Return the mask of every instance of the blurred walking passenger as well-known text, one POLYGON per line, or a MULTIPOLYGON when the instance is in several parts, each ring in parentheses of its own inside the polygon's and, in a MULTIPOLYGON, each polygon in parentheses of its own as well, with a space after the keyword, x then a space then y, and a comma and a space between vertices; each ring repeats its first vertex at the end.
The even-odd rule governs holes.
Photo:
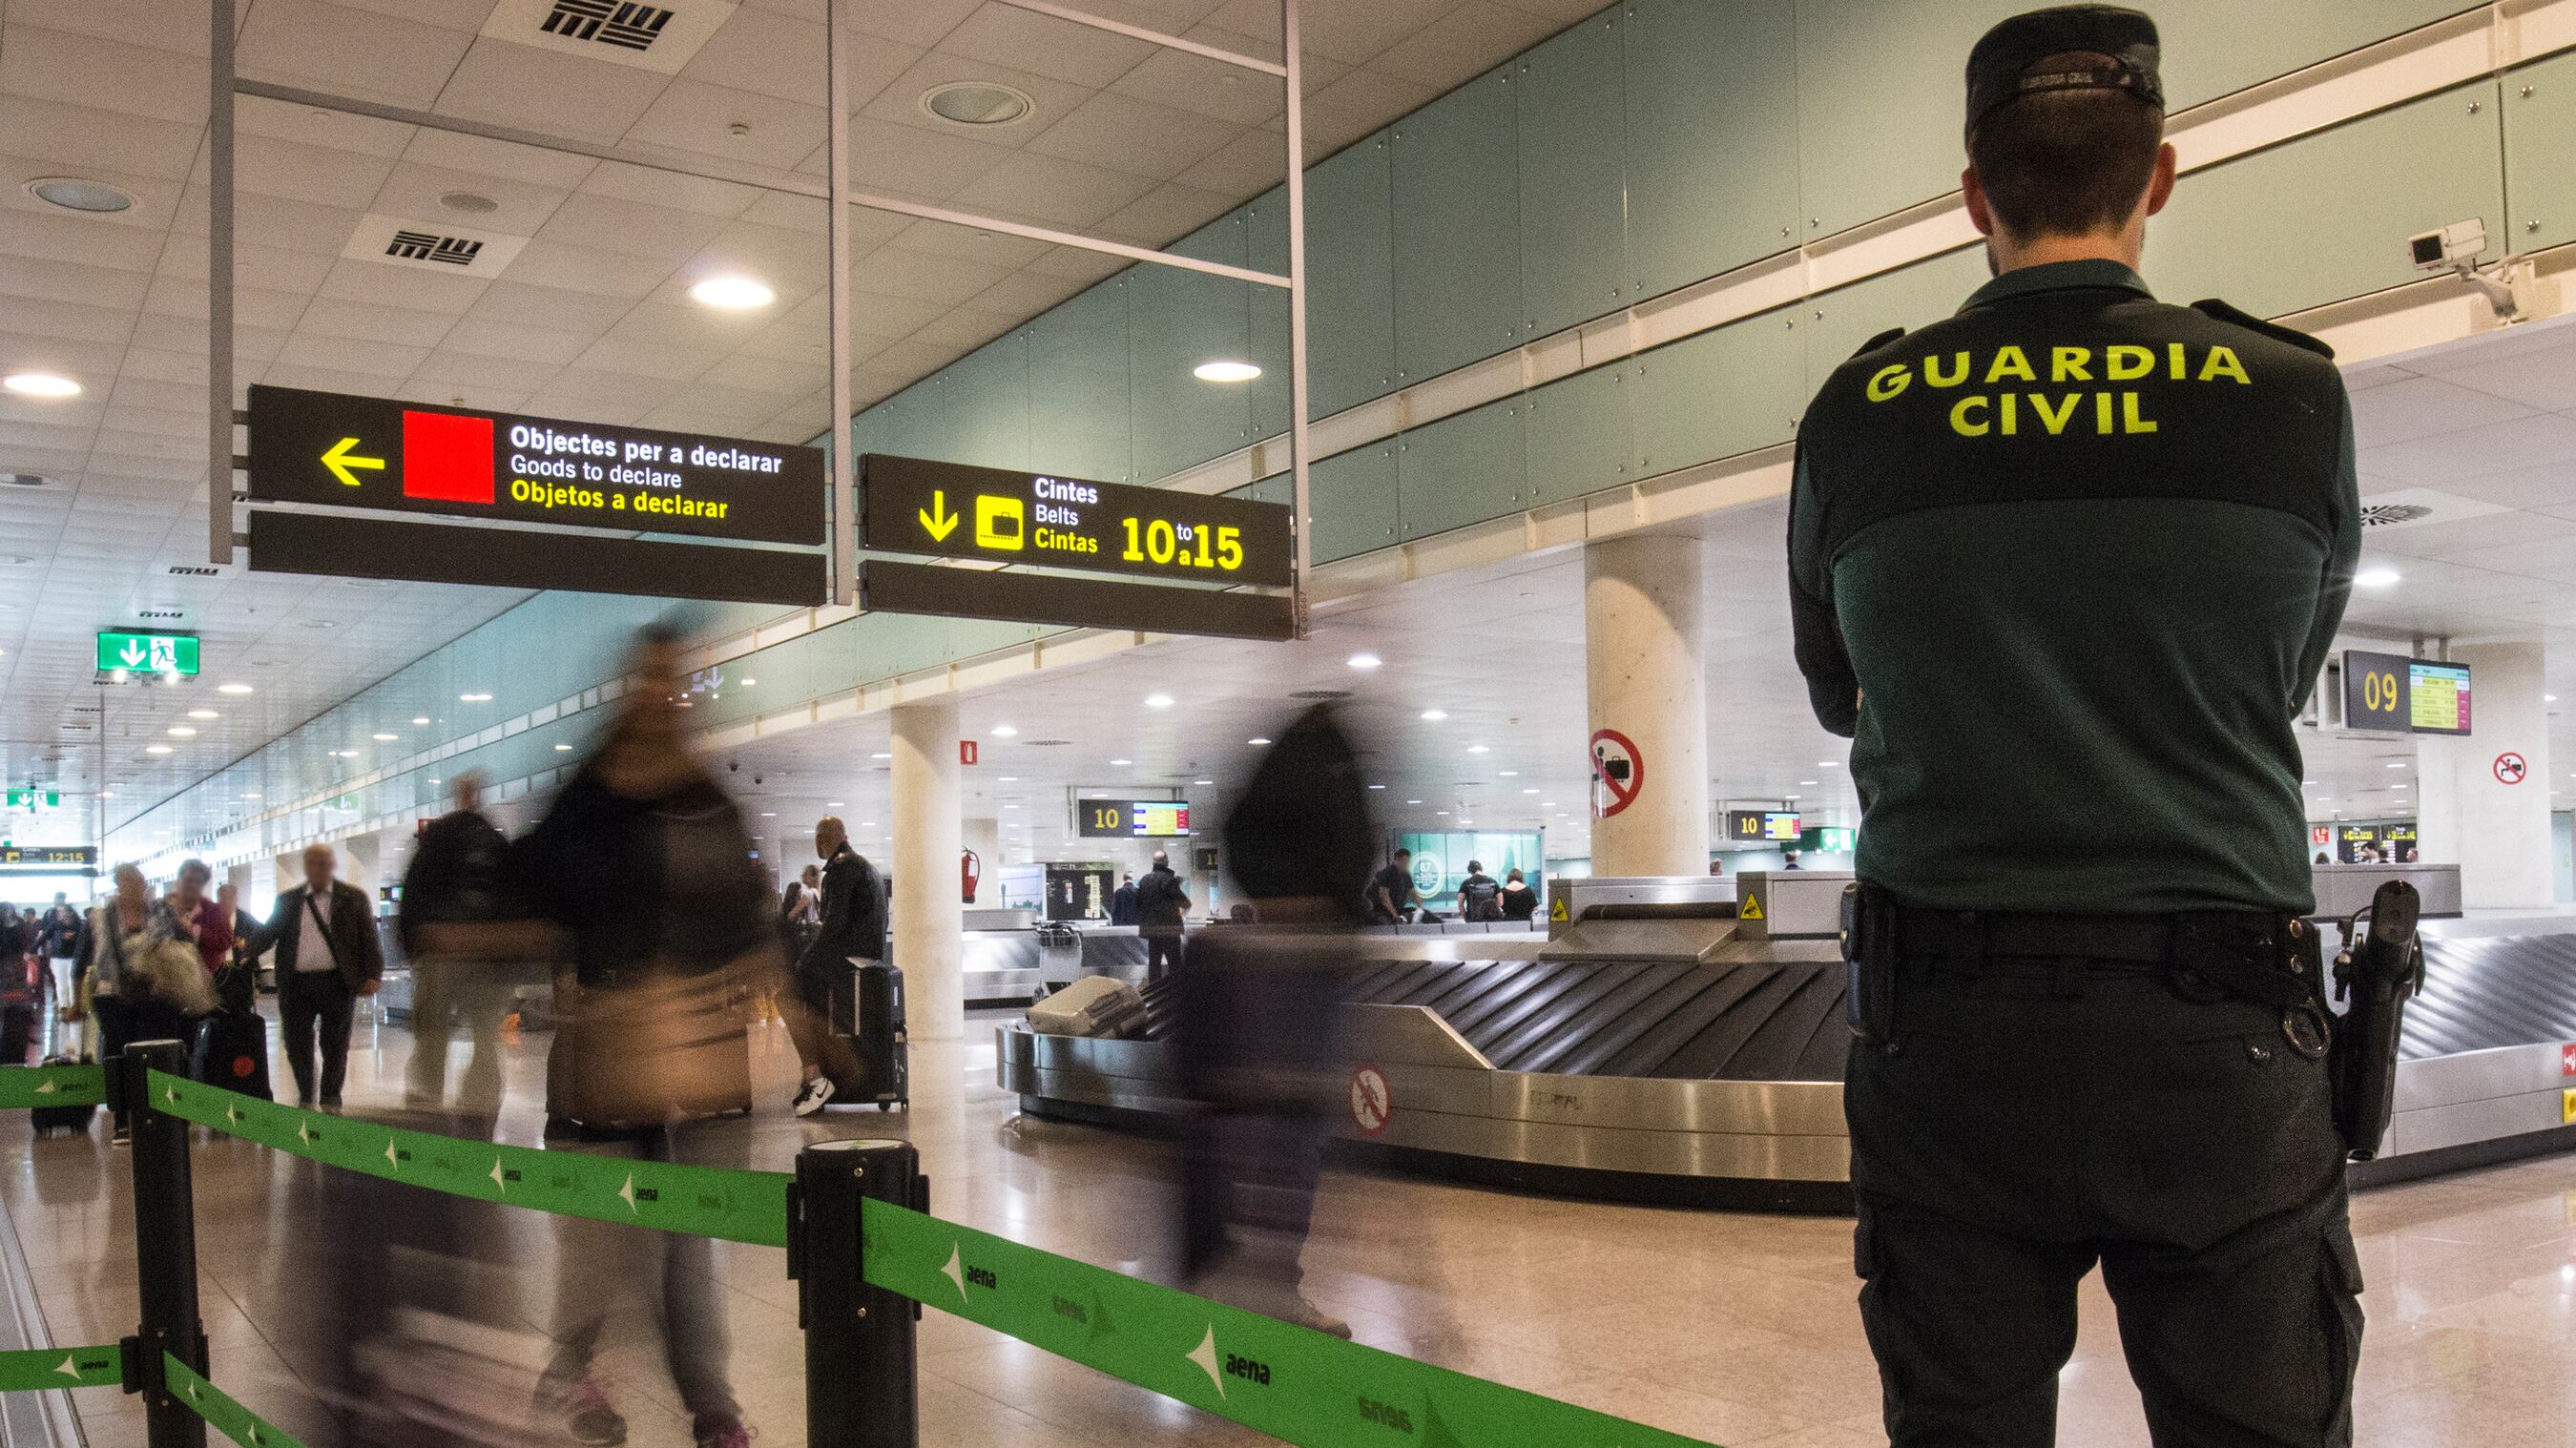
POLYGON ((1182 1158, 1182 1244, 1193 1291, 1240 1307, 1346 1338, 1351 1329, 1304 1297, 1302 1264, 1331 1120, 1347 1099, 1337 1034, 1342 1004, 1359 958, 1356 903, 1367 880, 1376 837, 1352 746, 1326 705, 1280 732, 1223 828, 1226 856, 1260 923, 1204 933, 1193 943, 1189 969, 1179 975, 1176 1038, 1184 1094, 1198 1104, 1182 1158))
MULTIPOLYGON (((558 991, 558 1029, 548 1080, 548 1111, 581 1125, 604 1151, 662 1161, 685 1160, 694 1140, 687 1123, 751 1106, 745 989, 781 969, 770 887, 754 863, 739 809, 683 745, 684 685, 676 636, 656 626, 638 639, 610 733, 511 856, 511 878, 534 914, 568 934, 573 981, 558 991)), ((710 1244, 698 1236, 586 1225, 560 1220, 554 1359, 546 1370, 538 1408, 580 1444, 607 1445, 624 1441, 626 1427, 593 1364, 611 1318, 654 1323, 663 1337, 666 1363, 701 1448, 740 1448, 749 1438, 728 1379, 728 1332, 710 1244), (632 1270, 645 1251, 659 1260, 659 1275, 632 1270)))
POLYGON ((1156 850, 1147 874, 1137 883, 1135 905, 1138 924, 1146 942, 1148 984, 1161 979, 1179 966, 1183 948, 1183 925, 1191 901, 1175 872, 1170 868, 1167 852, 1156 850))
POLYGON ((37 921, 36 943, 39 955, 44 959, 52 976, 59 1021, 66 1025, 82 1021, 84 1013, 79 1003, 81 975, 86 965, 87 953, 83 948, 83 917, 68 904, 65 893, 57 892, 50 907, 37 921))
POLYGON ((508 840, 481 812, 481 778, 470 772, 456 778, 456 808, 430 823, 423 831, 403 879, 397 922, 398 937, 414 971, 413 1048, 405 1094, 408 1106, 431 1109, 444 1102, 450 1042, 461 1019, 470 1038, 472 1054, 459 1085, 458 1110, 480 1118, 498 1113, 502 1097, 500 1028, 512 988, 491 978, 500 952, 487 943, 488 926, 515 916, 505 884, 508 840))
POLYGON ((792 972, 792 996, 780 1005, 801 1064, 804 1080, 790 1106, 797 1116, 809 1116, 823 1109, 842 1084, 856 1084, 863 1073, 850 1040, 838 1033, 834 1002, 854 992, 854 960, 881 960, 885 952, 885 922, 877 874, 872 865, 849 845, 844 821, 825 815, 816 825, 815 850, 824 860, 817 897, 818 923, 806 940, 792 972))
POLYGON ((281 1035, 300 1105, 340 1108, 356 1000, 379 991, 384 964, 373 913, 364 890, 336 880, 336 857, 330 845, 315 842, 302 853, 304 882, 278 894, 270 918, 252 941, 253 956, 275 947, 281 1035), (318 1076, 315 1059, 317 1042, 320 1055, 318 1076))
MULTIPOLYGON (((194 944, 186 939, 168 902, 153 902, 141 870, 129 862, 113 869, 114 892, 109 902, 93 910, 87 935, 91 953, 85 971, 99 1030, 99 1052, 102 1060, 121 1054, 129 1044, 146 1041, 187 1041, 193 1018, 212 1009, 211 989, 194 944)), ((113 1121, 113 1141, 126 1142, 130 1124, 120 1103, 113 1121)))
POLYGON ((235 937, 229 912, 204 893, 211 879, 211 868, 203 860, 189 859, 180 866, 168 903, 177 932, 195 948, 209 977, 228 963, 235 937))

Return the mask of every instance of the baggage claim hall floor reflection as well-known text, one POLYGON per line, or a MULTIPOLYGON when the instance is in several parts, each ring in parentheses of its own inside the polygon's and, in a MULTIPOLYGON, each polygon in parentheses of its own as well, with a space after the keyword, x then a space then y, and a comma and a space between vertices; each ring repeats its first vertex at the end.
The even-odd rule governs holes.
MULTIPOLYGON (((1854 1307, 1849 1221, 1603 1205, 1339 1171, 1329 1176, 1307 1259, 1309 1295, 1353 1323, 1360 1341, 1735 1448, 1851 1448, 1880 1443, 1877 1381, 1854 1307)), ((2353 1206, 2370 1311, 2356 1411, 2361 1444, 2563 1443, 2576 1416, 2576 1157, 2562 1156, 2359 1193, 2353 1206)), ((1153 1145, 1126 1135, 1023 1117, 993 1083, 990 1013, 978 1013, 962 1046, 914 1046, 911 1111, 836 1110, 804 1123, 784 1111, 795 1066, 782 1028, 754 1031, 761 1110, 715 1127, 730 1164, 784 1171, 807 1140, 903 1134, 920 1146, 939 1215, 1057 1252, 1164 1281, 1174 1272, 1162 1163, 1153 1145)), ((318 1290, 311 1191, 320 1168, 253 1145, 200 1133, 193 1155, 203 1310, 217 1377, 247 1405, 293 1433, 319 1425, 296 1326, 318 1290)), ((1271 1440, 932 1311, 921 1329, 923 1443, 1002 1448, 1260 1444, 1271 1440)), ((0 1123, 11 1156, 5 1200, 54 1344, 113 1342, 136 1324, 127 1152, 109 1147, 103 1114, 89 1135, 34 1141, 19 1113, 0 1123)), ((733 1381, 764 1448, 796 1448, 805 1441, 800 1333, 782 1251, 718 1243, 716 1260, 731 1320, 733 1381)), ((2123 1448, 2148 1442, 2105 1297, 2087 1281, 2080 1346, 2062 1381, 2061 1441, 2073 1448, 2123 1448)), ((638 1448, 686 1448, 689 1429, 656 1354, 639 1341, 611 1341, 599 1359, 638 1448)), ((361 1026, 347 1099, 352 1116, 396 1107, 412 1037, 402 1028, 361 1026)), ((508 1285, 530 1328, 545 1329, 553 1280, 551 1220, 512 1213, 508 1285)), ((503 1139, 534 1145, 542 1126, 543 1034, 509 1046, 503 1139)), ((95 1448, 143 1444, 139 1400, 100 1387, 75 1391, 84 1431, 95 1448)))

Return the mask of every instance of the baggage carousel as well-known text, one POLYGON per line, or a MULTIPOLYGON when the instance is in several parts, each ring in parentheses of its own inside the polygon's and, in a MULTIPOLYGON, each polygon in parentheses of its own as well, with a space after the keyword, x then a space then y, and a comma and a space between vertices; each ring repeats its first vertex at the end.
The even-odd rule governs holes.
MULTIPOLYGON (((1783 1211, 1847 1211, 1849 1151, 1841 1104, 1843 974, 1834 935, 1844 874, 1788 872, 1738 878, 1569 881, 1570 919, 1545 940, 1450 941, 1426 958, 1417 941, 1389 938, 1356 979, 1346 1022, 1353 1111, 1339 1124, 1339 1155, 1357 1163, 1588 1197, 1783 1211)), ((2408 1014, 2394 1120, 2379 1159, 2352 1168, 2357 1183, 2399 1179, 2576 1145, 2576 917, 2462 921, 2455 866, 2319 867, 2320 908, 2349 914, 2383 879, 2408 878, 2426 897, 2429 986, 2408 1014)), ((998 1029, 999 1080, 1029 1114, 1149 1129, 1189 1109, 1173 1087, 1167 992, 1152 990, 1139 1039, 1042 1037, 1016 1021, 998 1029)))

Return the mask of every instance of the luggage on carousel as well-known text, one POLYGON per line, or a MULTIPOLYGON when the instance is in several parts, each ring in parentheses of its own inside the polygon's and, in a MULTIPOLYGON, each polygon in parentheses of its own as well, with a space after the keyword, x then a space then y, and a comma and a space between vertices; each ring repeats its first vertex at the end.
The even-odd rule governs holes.
POLYGON ((266 1022, 255 1011, 221 1009, 198 1020, 191 1037, 190 1075, 199 1082, 263 1099, 272 1099, 266 1022))
POLYGON ((1145 1018, 1145 1002, 1134 985, 1111 976, 1092 976, 1081 979, 1031 1005, 1026 1015, 1033 1028, 1040 1033, 1095 1038, 1120 1038, 1140 1030, 1145 1018))
MULTIPOLYGON (((98 1107, 96 1103, 38 1107, 30 1111, 32 1129, 39 1138, 61 1132, 84 1132, 98 1107)), ((56 1055, 47 1058, 42 1064, 49 1067, 79 1064, 71 1057, 66 1055, 56 1055)))

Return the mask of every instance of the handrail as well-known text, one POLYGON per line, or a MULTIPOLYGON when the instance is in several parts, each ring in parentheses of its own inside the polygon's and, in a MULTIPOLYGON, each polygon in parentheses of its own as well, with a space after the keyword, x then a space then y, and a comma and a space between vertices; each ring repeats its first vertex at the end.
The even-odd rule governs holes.
POLYGON ((936 1219, 873 1197, 861 1203, 867 1282, 1012 1336, 1054 1354, 1303 1448, 1407 1442, 1472 1448, 1707 1448, 1696 1440, 1372 1348, 936 1219))
POLYGON ((787 1246, 787 1175, 521 1147, 413 1131, 276 1103, 153 1070, 149 1087, 154 1109, 236 1137, 335 1167, 482 1201, 765 1246, 787 1246))

